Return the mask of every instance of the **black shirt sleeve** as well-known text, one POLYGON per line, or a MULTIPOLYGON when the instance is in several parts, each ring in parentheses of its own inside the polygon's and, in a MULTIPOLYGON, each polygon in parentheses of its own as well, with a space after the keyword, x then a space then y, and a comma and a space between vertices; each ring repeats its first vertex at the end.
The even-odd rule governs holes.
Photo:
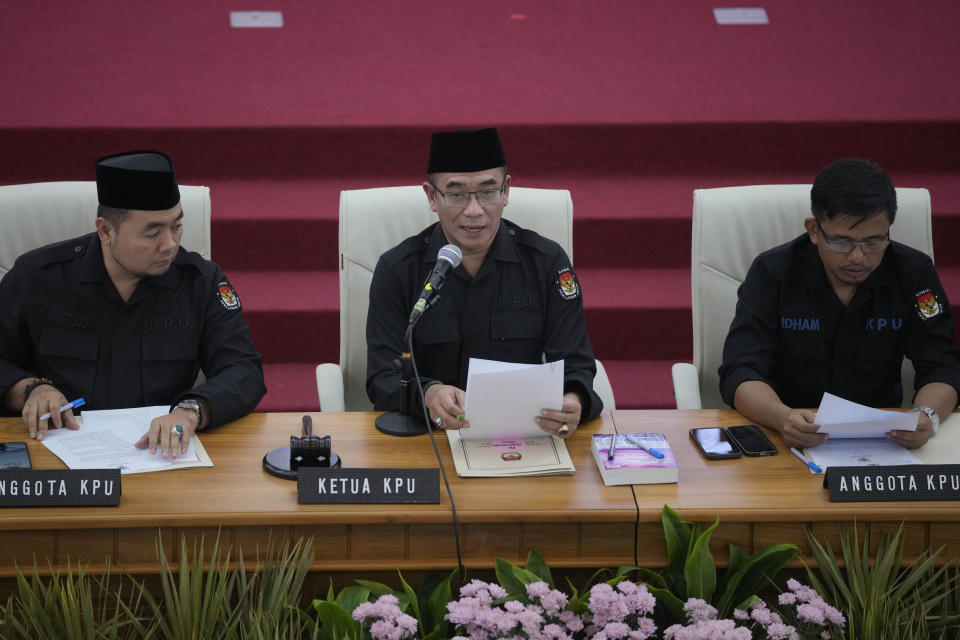
POLYGON ((549 272, 548 290, 546 294, 546 323, 544 339, 544 354, 547 362, 564 358, 564 392, 577 392, 583 402, 580 422, 586 422, 598 416, 604 407, 602 401, 592 388, 596 370, 595 357, 588 334, 583 306, 583 297, 579 281, 565 252, 560 250, 549 272), (562 274, 568 274, 576 288, 575 295, 570 292, 570 283, 566 281, 566 291, 561 280, 562 274))
MULTIPOLYGON (((403 343, 410 313, 409 292, 409 283, 399 282, 395 271, 382 256, 376 265, 370 287, 366 330, 367 350, 367 370, 366 387, 368 396, 377 411, 397 411, 401 408, 400 373, 393 364, 407 348, 403 343)), ((408 389, 409 410, 412 415, 423 415, 415 379, 411 374, 411 382, 408 389)), ((420 379, 423 388, 436 381, 421 373, 420 379)))
POLYGON ((0 396, 20 380, 34 375, 23 368, 30 359, 29 349, 32 342, 29 338, 28 326, 22 320, 23 304, 26 298, 23 269, 19 263, 0 280, 0 396))
POLYGON ((202 398, 207 402, 210 413, 209 427, 217 426, 237 419, 251 412, 266 392, 260 355, 256 351, 252 342, 249 327, 240 310, 239 297, 225 276, 218 269, 209 287, 201 288, 203 299, 195 301, 204 310, 200 352, 200 366, 207 378, 203 383, 178 395, 172 405, 188 397, 202 398), (229 308, 223 301, 218 288, 227 285, 236 296, 236 308, 229 308))
POLYGON ((773 387, 777 339, 777 302, 780 297, 779 284, 760 260, 755 259, 738 291, 738 299, 734 318, 724 344, 722 363, 719 369, 719 379, 721 398, 732 407, 736 389, 744 382, 754 380, 764 382, 773 387))
POLYGON ((906 355, 912 362, 916 373, 915 386, 917 390, 923 386, 932 382, 940 382, 951 385, 960 394, 960 354, 954 333, 954 321, 949 301, 931 261, 928 260, 919 281, 919 285, 914 293, 914 308, 908 328, 906 355), (928 305, 926 315, 920 309, 921 298, 932 295, 937 305, 936 311, 932 316, 928 305))

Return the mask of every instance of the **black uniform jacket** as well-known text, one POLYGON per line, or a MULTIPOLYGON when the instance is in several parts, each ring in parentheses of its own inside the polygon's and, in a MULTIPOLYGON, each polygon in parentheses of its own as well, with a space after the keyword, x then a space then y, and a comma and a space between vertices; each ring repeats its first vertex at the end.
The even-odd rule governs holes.
MULTIPOLYGON (((424 386, 436 381, 466 389, 469 357, 533 364, 565 359, 564 392, 577 391, 583 399, 582 422, 596 417, 602 409, 602 402, 592 389, 595 370, 594 354, 587 332, 579 283, 567 256, 557 243, 502 219, 498 233, 475 279, 461 266, 449 273, 439 295, 439 301, 422 315, 413 333, 415 361, 424 386)), ((376 267, 371 285, 366 335, 368 348, 367 393, 377 410, 399 410, 399 375, 391 364, 404 349, 402 344, 410 312, 437 260, 439 249, 447 243, 439 222, 383 254, 376 267)), ((416 393, 416 385, 411 383, 410 410, 422 411, 416 393)))
POLYGON ((202 398, 209 404, 211 427, 234 420, 252 411, 265 393, 261 359, 252 344, 249 328, 241 313, 239 297, 218 267, 198 254, 181 249, 165 275, 142 279, 126 304, 122 301, 106 270, 97 233, 51 245, 24 254, 0 283, 0 390, 5 390, 21 379, 35 375, 50 378, 69 400, 83 396, 89 410, 172 404, 187 396, 202 398), (205 373, 206 381, 192 389, 200 368, 205 373))
POLYGON ((891 241, 878 268, 860 285, 848 306, 842 305, 829 284, 816 248, 805 235, 757 256, 739 290, 736 313, 724 346, 723 363, 719 369, 721 397, 731 406, 737 386, 748 380, 760 380, 770 385, 788 407, 816 408, 824 392, 873 407, 898 407, 902 404, 901 366, 904 355, 911 360, 916 371, 916 390, 931 382, 945 382, 960 391, 960 355, 954 335, 954 322, 948 301, 930 258, 921 252, 891 241))

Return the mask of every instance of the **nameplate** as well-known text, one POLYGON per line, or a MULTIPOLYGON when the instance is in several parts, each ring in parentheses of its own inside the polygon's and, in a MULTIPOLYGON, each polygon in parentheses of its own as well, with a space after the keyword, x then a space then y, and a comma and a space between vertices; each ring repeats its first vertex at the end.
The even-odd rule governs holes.
POLYGON ((427 504, 439 503, 439 469, 331 468, 305 467, 298 470, 298 503, 305 504, 427 504))
POLYGON ((64 507, 87 506, 119 506, 121 494, 121 474, 119 469, 31 470, 0 470, 0 507, 64 507))
POLYGON ((937 464, 933 465, 865 466, 828 467, 823 484, 829 490, 829 501, 836 502, 928 501, 939 501, 960 500, 960 464, 937 464))

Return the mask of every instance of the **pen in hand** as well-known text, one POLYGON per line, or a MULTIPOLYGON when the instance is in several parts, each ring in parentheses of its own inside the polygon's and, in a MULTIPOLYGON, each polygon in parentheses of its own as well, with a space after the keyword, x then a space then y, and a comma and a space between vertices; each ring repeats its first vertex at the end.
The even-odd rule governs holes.
POLYGON ((823 472, 821 468, 813 462, 807 459, 798 449, 794 447, 790 447, 790 451, 795 455, 810 468, 813 472, 818 474, 823 472))
MULTIPOLYGON (((79 398, 75 400, 64 405, 60 407, 59 412, 60 413, 79 407, 85 404, 85 398, 79 398)), ((39 416, 39 421, 42 421, 50 419, 52 413, 48 412, 39 416)))

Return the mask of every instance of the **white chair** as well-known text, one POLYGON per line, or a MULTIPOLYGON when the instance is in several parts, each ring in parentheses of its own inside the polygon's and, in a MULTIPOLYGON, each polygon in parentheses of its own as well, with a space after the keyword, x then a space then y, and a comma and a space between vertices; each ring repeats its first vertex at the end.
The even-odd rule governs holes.
MULTIPOLYGON (((339 220, 340 288, 340 364, 324 363, 315 368, 321 410, 331 412, 373 410, 365 389, 367 354, 365 331, 372 275, 380 255, 397 244, 437 221, 437 215, 430 209, 422 187, 414 186, 341 191, 339 220)), ((522 227, 531 229, 559 243, 572 259, 572 226, 573 206, 569 191, 523 188, 510 188, 510 200, 502 216, 522 227)), ((615 408, 612 388, 601 364, 598 360, 594 388, 607 408, 615 408)))
MULTIPOLYGON (((11 269, 17 257, 33 249, 55 242, 80 236, 94 231, 98 200, 95 182, 91 181, 37 183, 0 186, 0 277, 11 269)), ((209 259, 211 251, 210 230, 211 205, 209 188, 204 186, 184 186, 179 186, 184 213, 182 245, 209 259)))
MULTIPOLYGON (((812 216, 810 208, 810 185, 762 185, 694 190, 691 273, 693 328, 693 363, 676 363, 672 370, 677 409, 721 408, 726 406, 720 397, 718 369, 722 361, 723 344, 734 316, 738 289, 755 257, 762 252, 791 240, 804 232, 803 220, 812 216)), ((921 188, 897 188, 898 210, 891 229, 891 238, 934 257, 929 191, 921 188)), ((903 377, 905 405, 911 402, 914 376, 912 364, 904 358, 903 377)))

